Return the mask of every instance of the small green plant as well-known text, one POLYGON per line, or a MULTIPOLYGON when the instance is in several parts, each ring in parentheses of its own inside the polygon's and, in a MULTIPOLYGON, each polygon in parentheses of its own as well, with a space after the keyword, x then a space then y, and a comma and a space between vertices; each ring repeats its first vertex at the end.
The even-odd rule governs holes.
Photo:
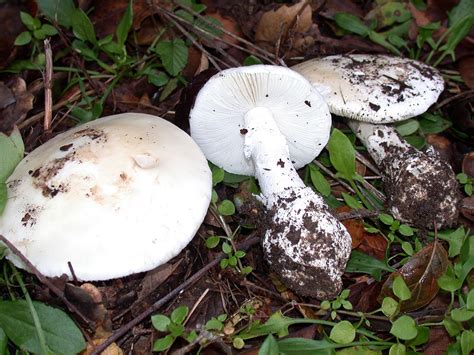
POLYGON ((466 195, 471 196, 472 196, 473 192, 473 190, 474 178, 469 177, 467 174, 463 173, 460 173, 456 175, 456 178, 458 181, 463 187, 463 189, 466 195))
POLYGON ((47 38, 55 35, 58 33, 55 27, 47 23, 43 23, 37 18, 32 17, 31 15, 25 12, 20 12, 20 16, 22 23, 26 26, 27 30, 19 34, 16 39, 14 43, 17 46, 24 46, 28 44, 32 43, 33 47, 31 55, 32 58, 38 54, 42 52, 43 45, 42 41, 47 38))
POLYGON ((153 347, 153 351, 165 351, 171 347, 177 338, 182 338, 190 343, 196 339, 197 335, 196 331, 186 331, 184 325, 190 309, 186 306, 181 306, 174 309, 169 317, 163 314, 153 315, 151 318, 152 324, 155 329, 161 332, 169 334, 155 340, 153 347))
POLYGON ((8 178, 12 173, 19 162, 23 159, 24 151, 24 144, 19 130, 15 128, 9 137, 5 133, 0 133, 0 151, 2 152, 0 155, 0 217, 4 210, 7 202, 7 187, 6 182, 8 178))
POLYGON ((331 301, 328 300, 322 301, 320 305, 321 309, 326 310, 331 310, 331 317, 333 320, 336 319, 337 315, 337 310, 341 309, 342 308, 346 310, 352 310, 353 308, 352 304, 346 299, 349 297, 350 291, 351 290, 345 289, 333 300, 331 301))

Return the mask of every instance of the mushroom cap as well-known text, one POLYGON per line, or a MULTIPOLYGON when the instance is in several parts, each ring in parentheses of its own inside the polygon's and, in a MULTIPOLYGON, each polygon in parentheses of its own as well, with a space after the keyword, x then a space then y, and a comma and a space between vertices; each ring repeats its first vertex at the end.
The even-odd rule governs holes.
MULTIPOLYGON (((55 137, 32 152, 22 160, 8 180, 8 202, 0 221, 0 233, 10 240, 44 275, 52 277, 66 274, 71 277, 67 262, 71 262, 75 275, 82 280, 106 280, 152 269, 174 257, 191 241, 205 216, 211 197, 211 174, 206 159, 198 147, 186 133, 164 119, 150 115, 135 113, 127 113, 102 118, 74 128, 55 137)), ((25 267, 11 252, 7 257, 17 266, 25 267)))
POLYGON ((351 55, 338 55, 306 61, 291 68, 298 72, 310 81, 324 96, 332 113, 357 120, 373 123, 389 123, 404 120, 424 113, 438 98, 444 87, 444 81, 440 75, 435 69, 420 62, 404 58, 381 55, 372 55, 355 54, 351 55))
POLYGON ((190 116, 191 135, 211 162, 232 173, 250 175, 255 175, 254 163, 244 156, 244 143, 246 131, 244 119, 247 112, 258 107, 265 107, 271 111, 279 129, 286 139, 290 155, 295 168, 299 168, 311 162, 325 146, 329 138, 331 118, 328 108, 322 97, 304 77, 288 68, 266 65, 251 66, 227 69, 213 76, 203 87, 198 94, 190 116))

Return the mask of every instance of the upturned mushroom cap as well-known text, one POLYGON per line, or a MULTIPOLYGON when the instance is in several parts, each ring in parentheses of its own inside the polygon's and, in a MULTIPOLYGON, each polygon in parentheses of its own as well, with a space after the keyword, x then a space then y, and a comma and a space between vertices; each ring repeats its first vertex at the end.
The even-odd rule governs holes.
POLYGON ((228 69, 213 76, 200 91, 190 114, 191 135, 209 160, 228 171, 236 174, 255 175, 255 170, 252 160, 246 158, 244 154, 245 127, 244 118, 247 112, 256 107, 262 107, 270 110, 279 129, 286 139, 294 168, 301 168, 313 160, 320 152, 328 141, 331 122, 330 114, 320 94, 301 75, 286 68, 266 65, 255 65, 253 66, 228 69))
POLYGON ((420 62, 404 58, 379 55, 374 55, 352 54, 354 55, 339 55, 310 60, 291 67, 310 81, 324 96, 332 113, 353 119, 374 123, 389 123, 404 120, 424 113, 438 98, 444 87, 444 81, 440 75, 435 69, 420 62))
MULTIPOLYGON (((77 127, 55 137, 29 154, 17 167, 7 182, 8 188, 8 202, 0 221, 0 233, 4 235, 46 276, 71 275, 68 265, 70 261, 77 277, 82 280, 104 280, 149 270, 174 257, 190 242, 205 216, 211 195, 211 174, 205 157, 190 137, 175 126, 159 117, 135 113, 126 113, 102 118, 77 127)), ((19 267, 24 267, 16 256, 9 254, 8 258, 19 267)))

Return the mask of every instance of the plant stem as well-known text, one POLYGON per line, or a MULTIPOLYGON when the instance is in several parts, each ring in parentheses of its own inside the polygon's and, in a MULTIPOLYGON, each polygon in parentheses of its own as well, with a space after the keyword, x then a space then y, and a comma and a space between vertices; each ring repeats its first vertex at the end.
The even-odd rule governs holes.
POLYGON ((13 264, 11 264, 14 274, 23 293, 29 308, 29 310, 33 320, 41 349, 41 353, 45 355, 51 353, 48 348, 46 342, 45 336, 41 324, 40 320, 31 298, 26 288, 22 278, 20 274, 16 268, 13 264))

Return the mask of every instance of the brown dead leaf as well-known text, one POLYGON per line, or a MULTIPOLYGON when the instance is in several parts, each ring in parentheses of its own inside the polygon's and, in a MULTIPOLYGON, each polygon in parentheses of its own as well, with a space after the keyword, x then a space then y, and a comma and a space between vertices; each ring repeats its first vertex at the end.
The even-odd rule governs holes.
POLYGON ((429 355, 434 354, 445 354, 450 343, 453 342, 453 338, 451 338, 444 327, 437 327, 435 328, 430 328, 429 338, 428 343, 424 346, 423 350, 423 354, 429 355))
POLYGON ((427 143, 434 147, 434 148, 439 154, 441 159, 449 164, 454 164, 454 151, 453 146, 451 142, 447 137, 437 134, 427 134, 426 139, 427 143))
POLYGON ((181 263, 183 259, 181 259, 173 264, 166 263, 152 270, 147 272, 141 283, 141 288, 138 293, 138 297, 137 302, 141 301, 150 294, 171 276, 176 269, 181 263))
POLYGON ((460 73, 462 78, 467 86, 471 89, 474 89, 474 56, 468 56, 463 58, 458 61, 458 69, 460 73))
POLYGON ((97 328, 105 326, 107 328, 110 324, 108 323, 109 319, 107 310, 103 304, 102 295, 100 291, 95 286, 90 283, 85 283, 79 287, 73 285, 67 282, 64 289, 65 297, 73 304, 89 319, 95 322, 97 328))
POLYGON ((185 68, 183 69, 182 74, 185 78, 189 80, 191 79, 203 71, 209 69, 209 61, 206 55, 199 50, 195 46, 189 48, 188 62, 185 68))
POLYGON ((377 301, 377 296, 379 295, 381 288, 381 282, 373 282, 369 283, 364 280, 363 281, 357 282, 349 286, 350 293, 348 299, 352 304, 355 311, 366 312, 370 312, 380 307, 377 301))
POLYGON ((474 221, 474 195, 468 197, 466 197, 461 201, 460 212, 463 216, 471 221, 474 221))
POLYGON ((381 303, 383 299, 388 296, 395 298, 392 289, 394 278, 401 275, 412 293, 411 299, 401 302, 401 311, 404 312, 412 311, 427 305, 436 295, 439 289, 437 279, 446 271, 449 261, 446 251, 440 243, 435 242, 426 246, 417 253, 411 257, 405 265, 397 271, 392 273, 385 282, 377 300, 381 303))
POLYGON ((336 1, 324 1, 323 7, 321 9, 318 14, 324 17, 329 19, 333 19, 336 14, 343 12, 352 14, 360 18, 364 17, 364 13, 360 7, 352 0, 340 0, 336 1))
POLYGON ((360 251, 380 260, 384 260, 387 246, 387 242, 385 238, 379 234, 373 234, 367 233, 365 237, 356 249, 360 251))
POLYGON ((7 67, 14 59, 19 48, 14 45, 15 40, 18 35, 25 30, 25 28, 20 19, 20 9, 17 4, 9 3, 8 2, 0 4, 0 22, 2 25, 2 33, 0 37, 0 69, 7 67))
POLYGON ((276 10, 272 10, 264 13, 259 22, 256 29, 255 39, 259 42, 264 42, 275 43, 285 35, 293 21, 296 20, 293 31, 296 33, 303 33, 310 29, 312 22, 312 11, 306 0, 300 0, 299 2, 291 6, 284 5, 276 10))
MULTIPOLYGON (((218 21, 226 31, 230 32, 239 37, 244 37, 237 22, 234 18, 228 16, 224 16, 219 12, 215 12, 207 12, 207 17, 210 17, 218 21)), ((224 33, 221 37, 222 41, 214 41, 210 43, 212 47, 218 46, 224 49, 229 48, 229 45, 225 43, 239 44, 239 41, 233 37, 229 35, 224 33)))
POLYGON ((10 104, 5 107, 0 113, 0 132, 8 132, 12 130, 15 123, 24 119, 29 111, 33 108, 34 97, 28 90, 25 81, 19 77, 14 77, 10 82, 5 84, 11 95, 4 93, 5 102, 11 102, 10 104), (12 103, 11 96, 14 98, 12 103))
MULTIPOLYGON (((366 236, 367 233, 364 228, 364 224, 362 219, 348 219, 341 222, 346 228, 350 235, 352 239, 352 250, 358 247, 366 236)), ((336 212, 340 213, 341 212, 349 212, 353 210, 347 206, 342 206, 338 208, 337 207, 336 212)))

